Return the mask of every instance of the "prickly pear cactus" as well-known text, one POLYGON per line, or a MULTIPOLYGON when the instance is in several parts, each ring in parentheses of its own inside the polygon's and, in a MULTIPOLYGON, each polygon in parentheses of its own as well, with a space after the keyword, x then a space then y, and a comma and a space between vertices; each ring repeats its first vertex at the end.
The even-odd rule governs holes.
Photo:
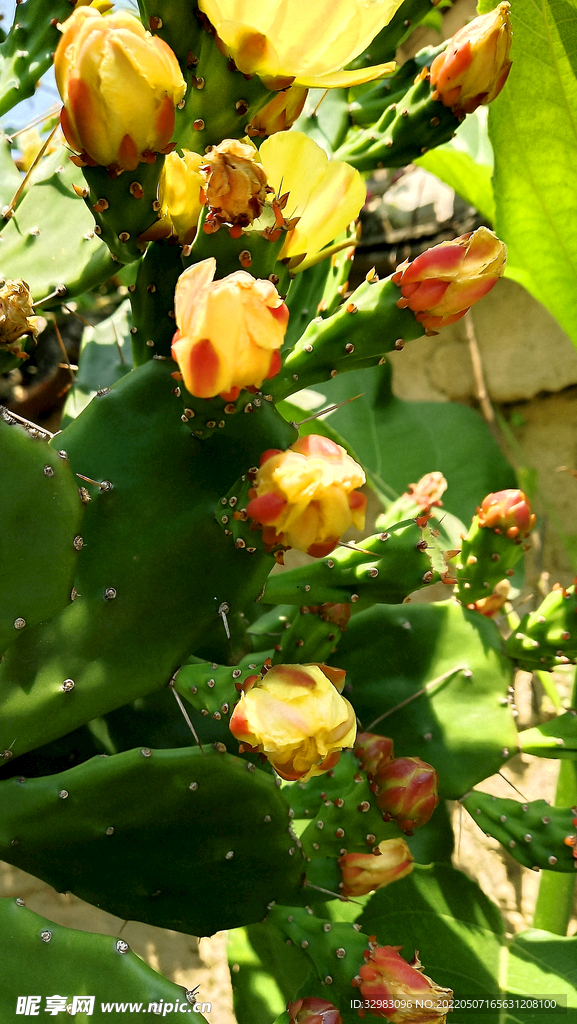
MULTIPOLYGON (((26 0, 0 48, 0 111, 9 112, 53 63, 63 109, 37 139, 11 129, 1 144, 0 370, 6 403, 0 419, 0 698, 0 857, 9 863, 118 916, 200 936, 229 928, 239 1024, 350 1023, 362 1012, 401 1022, 398 1000, 426 993, 440 1022, 459 978, 450 967, 486 942, 501 943, 500 919, 475 886, 448 867, 454 836, 443 798, 461 800, 481 827, 523 864, 573 878, 577 793, 555 807, 492 798, 475 788, 521 750, 573 764, 576 744, 572 712, 519 734, 509 702, 515 664, 545 671, 574 661, 574 589, 553 592, 508 635, 491 619, 500 609, 511 628, 507 586, 535 519, 503 457, 476 458, 490 432, 476 424, 467 477, 469 532, 455 468, 450 489, 422 431, 397 461, 398 494, 381 474, 381 455, 392 441, 382 411, 418 416, 379 383, 372 398, 358 384, 391 353, 458 320, 503 274, 506 248, 487 227, 434 246, 387 276, 355 271, 356 220, 367 196, 360 170, 402 166, 449 138, 468 112, 498 94, 508 71, 510 31, 506 2, 466 39, 423 52, 393 70, 394 52, 420 22, 438 21, 428 0, 367 4, 283 1, 252 6, 231 0, 140 2, 138 16, 107 5, 26 0), (46 321, 62 325, 62 311, 85 322, 77 363, 66 355, 62 419, 50 430, 29 420, 18 402, 44 360, 46 321), (407 920, 427 922, 420 965, 412 932, 391 911, 385 887, 405 893, 407 920), (451 896, 455 891, 453 956, 436 963, 428 939, 450 917, 451 896), (406 466, 425 461, 421 481, 406 466)), ((105 1019, 109 998, 144 1013, 203 1012, 193 997, 152 972, 118 939, 68 931, 9 899, 0 904, 0 929, 8 967, 0 995, 1 1018, 71 1011, 105 1019), (17 965, 25 956, 28 974, 21 993, 17 965)), ((499 991, 504 961, 490 954, 487 991, 499 991)), ((537 973, 525 982, 530 995, 543 981, 537 973)), ((561 969, 553 991, 571 990, 561 969)), ((460 462, 448 437, 447 464, 460 462)))

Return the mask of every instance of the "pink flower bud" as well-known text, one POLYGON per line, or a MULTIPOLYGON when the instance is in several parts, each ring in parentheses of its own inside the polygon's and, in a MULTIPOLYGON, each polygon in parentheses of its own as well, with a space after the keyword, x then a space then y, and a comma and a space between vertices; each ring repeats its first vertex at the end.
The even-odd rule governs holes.
MULTIPOLYGON (((372 945, 370 952, 365 953, 366 963, 360 968, 358 978, 352 982, 360 989, 363 999, 373 1001, 376 1006, 369 1011, 372 1015, 386 1018, 394 1024, 445 1024, 450 1002, 453 994, 451 990, 438 985, 423 973, 423 968, 416 955, 412 964, 407 963, 399 954, 399 947, 372 945)), ((364 1011, 360 1010, 360 1014, 364 1017, 364 1011)))
POLYGON ((382 841, 378 846, 378 853, 351 853, 343 856, 337 861, 343 877, 339 887, 342 896, 360 896, 386 886, 396 880, 403 878, 412 871, 413 858, 405 841, 399 837, 382 841))
POLYGON ((524 492, 518 489, 508 489, 489 494, 483 501, 481 507, 477 509, 480 526, 492 529, 497 533, 503 533, 509 538, 519 541, 529 536, 536 523, 536 516, 532 512, 530 503, 524 492))
POLYGON ((393 760, 379 768, 374 778, 377 794, 377 803, 386 821, 394 818, 402 831, 410 834, 416 828, 425 824, 430 818, 439 801, 438 790, 439 781, 437 771, 418 757, 400 757, 393 760))
POLYGON ((354 750, 355 755, 359 760, 362 768, 371 779, 375 775, 380 766, 388 763, 394 758, 393 739, 367 732, 357 734, 354 750))
POLYGON ((491 290, 504 271, 506 259, 506 247, 488 228, 480 227, 475 231, 450 241, 444 241, 419 255, 414 261, 400 264, 391 280, 401 288, 402 296, 397 302, 398 308, 410 308, 415 314, 416 320, 423 324, 427 332, 435 332, 461 318, 471 306, 491 290))
POLYGON ((321 998, 315 997, 307 997, 294 1002, 290 1002, 287 1006, 287 1010, 290 1016, 289 1024, 342 1024, 342 1018, 337 1008, 331 1003, 321 998))
POLYGON ((490 12, 475 19, 461 29, 449 42, 445 50, 434 59, 430 71, 431 84, 435 89, 433 98, 438 99, 458 117, 471 113, 481 104, 488 104, 499 94, 505 83, 511 67, 509 57, 511 42, 510 3, 504 2, 490 12))

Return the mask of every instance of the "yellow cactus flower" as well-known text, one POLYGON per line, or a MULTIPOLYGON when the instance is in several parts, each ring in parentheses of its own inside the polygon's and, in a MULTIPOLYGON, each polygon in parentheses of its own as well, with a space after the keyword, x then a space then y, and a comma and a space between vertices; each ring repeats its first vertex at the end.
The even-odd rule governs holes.
POLYGON ((297 224, 288 234, 278 259, 294 259, 319 252, 338 235, 357 217, 366 199, 366 188, 358 170, 341 161, 329 160, 324 150, 304 133, 292 131, 278 133, 265 140, 259 150, 268 183, 278 195, 289 193, 285 211, 287 219, 299 218, 297 224))
POLYGON ((151 159, 154 153, 165 151, 170 144, 175 122, 175 107, 184 96, 186 86, 174 53, 164 41, 146 31, 140 21, 124 10, 104 17, 92 7, 80 7, 66 20, 54 60, 56 81, 64 106, 61 113, 61 124, 67 140, 87 163, 133 171, 142 159, 151 159))
POLYGON ((296 665, 275 665, 263 675, 251 677, 245 681, 245 689, 231 716, 229 729, 244 747, 262 752, 277 773, 284 779, 305 781, 334 767, 339 759, 341 750, 354 744, 356 732, 356 716, 351 704, 341 696, 345 675, 343 670, 320 664, 296 665))
POLYGON ((177 238, 183 244, 189 244, 195 236, 199 217, 203 207, 201 192, 204 185, 204 179, 199 169, 203 162, 203 157, 196 153, 188 150, 182 150, 182 157, 175 152, 167 155, 159 184, 159 201, 161 205, 161 218, 143 236, 144 240, 155 240, 159 238, 172 236, 177 238))
POLYGON ((257 280, 245 271, 237 271, 218 281, 213 280, 216 270, 216 260, 212 257, 188 268, 178 279, 175 295, 175 312, 178 329, 172 342, 172 356, 178 364, 188 391, 197 397, 210 398, 219 394, 227 400, 234 400, 242 388, 253 386, 259 387, 264 379, 278 374, 281 364, 279 352, 288 325, 288 310, 273 284, 267 280, 257 280))
POLYGON ((387 63, 352 71, 341 70, 368 47, 373 39, 389 22, 403 0, 317 0, 308 4, 300 0, 199 0, 199 8, 209 19, 228 54, 243 74, 258 74, 272 90, 294 84, 310 87, 343 87, 360 84, 381 77, 393 69, 395 63, 387 63))
POLYGON ((365 473, 341 446, 321 435, 309 435, 298 440, 286 452, 271 449, 264 452, 247 508, 248 515, 264 526, 263 539, 268 546, 281 545, 304 551, 315 557, 322 557, 334 549, 343 533, 352 526, 363 530, 367 498, 356 490, 365 483, 365 473))

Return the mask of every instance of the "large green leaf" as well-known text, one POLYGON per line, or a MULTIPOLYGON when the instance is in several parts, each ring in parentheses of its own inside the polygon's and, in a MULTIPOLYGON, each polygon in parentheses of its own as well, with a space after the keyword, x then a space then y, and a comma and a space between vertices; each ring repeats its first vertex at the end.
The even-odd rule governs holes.
POLYGON ((328 403, 339 403, 360 394, 360 398, 343 406, 330 416, 329 425, 342 435, 368 471, 380 491, 393 497, 405 491, 407 486, 428 472, 441 470, 448 482, 448 489, 443 498, 444 508, 466 523, 487 493, 515 485, 515 476, 481 418, 471 409, 456 403, 406 402, 392 396, 390 384, 390 367, 386 364, 380 368, 352 371, 320 385, 315 389, 324 394, 328 403))
MULTIPOLYGON (((496 206, 496 232, 509 246, 508 274, 524 286, 549 309, 577 345, 574 311, 574 298, 577 285, 577 217, 574 179, 577 154, 577 6, 573 0, 514 0, 512 9, 513 31, 513 67, 505 88, 490 108, 489 129, 495 155, 494 190, 496 206)), ((484 10, 494 7, 492 0, 481 5, 484 10)))
POLYGON ((376 935, 379 943, 402 945, 402 955, 409 961, 417 949, 426 973, 438 983, 453 990, 456 999, 500 999, 514 1005, 497 1008, 485 1007, 479 1012, 472 1008, 454 1011, 456 1024, 543 1024, 553 1016, 547 1007, 522 1006, 523 1002, 531 1003, 526 997, 561 997, 568 1009, 563 1019, 572 1024, 577 1020, 577 938, 563 938, 544 931, 530 930, 512 938, 506 938, 504 924, 496 907, 473 881, 446 864, 428 867, 415 866, 413 874, 374 894, 359 919, 363 932, 376 935))
POLYGON ((397 756, 419 756, 439 770, 441 795, 451 798, 460 797, 475 784, 495 772, 517 747, 517 732, 505 697, 512 678, 512 664, 501 652, 501 641, 494 622, 451 601, 436 604, 376 605, 353 617, 332 660, 347 671, 352 688, 348 695, 364 729, 393 737, 397 756))

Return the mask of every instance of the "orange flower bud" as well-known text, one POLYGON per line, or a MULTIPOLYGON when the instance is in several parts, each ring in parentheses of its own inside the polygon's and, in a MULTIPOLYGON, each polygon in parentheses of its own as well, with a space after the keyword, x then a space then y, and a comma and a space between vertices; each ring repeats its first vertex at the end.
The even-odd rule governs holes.
POLYGON ((439 801, 438 792, 439 779, 437 771, 418 757, 400 757, 380 766, 374 777, 377 794, 377 804, 386 820, 395 819, 402 831, 410 834, 416 828, 425 824, 430 818, 439 801))
POLYGON ((334 549, 343 533, 353 524, 358 530, 364 527, 366 498, 355 490, 366 482, 364 471, 342 448, 331 440, 319 435, 309 435, 300 439, 286 451, 270 450, 263 454, 247 511, 249 516, 264 526, 263 539, 270 546, 281 545, 307 552, 315 557, 322 557, 334 549))
POLYGON ((363 770, 371 777, 377 772, 380 766, 388 763, 394 758, 393 739, 368 732, 364 732, 357 735, 354 751, 355 755, 359 760, 363 770))
POLYGON ((343 856, 337 861, 343 878, 339 886, 340 894, 348 897, 364 895, 376 889, 382 888, 394 881, 404 877, 412 871, 413 858, 406 842, 401 838, 394 838, 380 842, 378 846, 378 855, 371 853, 351 853, 343 856))
POLYGON ((289 1024, 342 1024, 342 1018, 337 1008, 331 1003, 321 998, 315 997, 306 997, 295 1002, 291 1002, 286 1006, 290 1017, 289 1024))
POLYGON ((237 271, 221 280, 213 281, 216 270, 216 260, 212 257, 188 268, 178 279, 175 294, 175 312, 178 329, 172 342, 172 354, 183 375, 185 386, 196 397, 209 398, 219 394, 227 400, 234 400, 242 388, 261 385, 264 379, 274 376, 280 369, 280 350, 288 322, 288 310, 273 284, 267 280, 257 280, 245 271, 237 271))
POLYGON ((145 154, 165 151, 170 144, 174 128, 176 104, 183 98, 186 86, 174 53, 160 37, 151 35, 135 17, 123 10, 104 17, 92 7, 83 6, 74 11, 64 24, 62 37, 56 51, 54 61, 57 86, 64 104, 61 114, 62 128, 69 144, 90 164, 134 170, 145 154))
MULTIPOLYGON (((399 947, 373 945, 369 953, 365 953, 366 963, 359 969, 359 977, 352 983, 359 987, 363 1000, 370 1000, 374 1006, 370 1011, 372 1015, 386 1018, 393 1024, 446 1024, 448 1008, 453 994, 451 990, 438 985, 423 973, 423 968, 416 954, 412 964, 407 963, 399 954, 399 947)), ((359 1013, 364 1016, 362 1009, 359 1013)))
POLYGON ((290 128, 301 114, 308 94, 308 88, 297 86, 292 86, 275 94, 273 98, 255 115, 247 129, 249 136, 258 136, 262 137, 272 135, 290 128))
POLYGON ((409 308, 414 311, 416 320, 423 324, 427 332, 434 332, 460 319, 472 305, 489 292, 504 272, 506 257, 506 247, 491 231, 484 227, 450 241, 444 241, 419 255, 414 261, 400 264, 391 280, 401 288, 402 296, 396 303, 399 308, 409 308))
POLYGON ((204 162, 204 169, 206 176, 206 192, 208 204, 220 221, 245 226, 251 224, 255 218, 259 217, 265 204, 267 175, 262 165, 258 160, 258 150, 252 145, 247 145, 237 140, 227 139, 210 150, 204 162))
POLYGON ((532 512, 530 503, 524 492, 517 489, 508 489, 490 494, 483 500, 481 507, 476 510, 479 520, 479 526, 492 529, 497 533, 503 533, 511 539, 519 541, 529 536, 536 523, 536 516, 532 512))
POLYGON ((345 672, 326 665, 276 665, 263 676, 256 677, 251 685, 241 696, 230 719, 230 731, 245 746, 263 753, 277 773, 284 779, 305 781, 334 767, 338 761, 342 749, 353 745, 356 732, 356 720, 354 710, 348 701, 340 695, 344 682, 345 672))
POLYGON ((446 49, 435 58, 430 69, 431 84, 435 89, 433 98, 438 99, 458 117, 471 113, 480 105, 490 103, 501 91, 509 74, 511 63, 509 57, 511 42, 510 4, 504 1, 487 14, 476 18, 460 30, 449 42, 446 49))
POLYGON ((19 343, 20 339, 27 334, 36 339, 38 332, 30 290, 25 281, 19 280, 5 280, 0 288, 0 350, 24 359, 28 358, 27 353, 23 351, 19 343))

